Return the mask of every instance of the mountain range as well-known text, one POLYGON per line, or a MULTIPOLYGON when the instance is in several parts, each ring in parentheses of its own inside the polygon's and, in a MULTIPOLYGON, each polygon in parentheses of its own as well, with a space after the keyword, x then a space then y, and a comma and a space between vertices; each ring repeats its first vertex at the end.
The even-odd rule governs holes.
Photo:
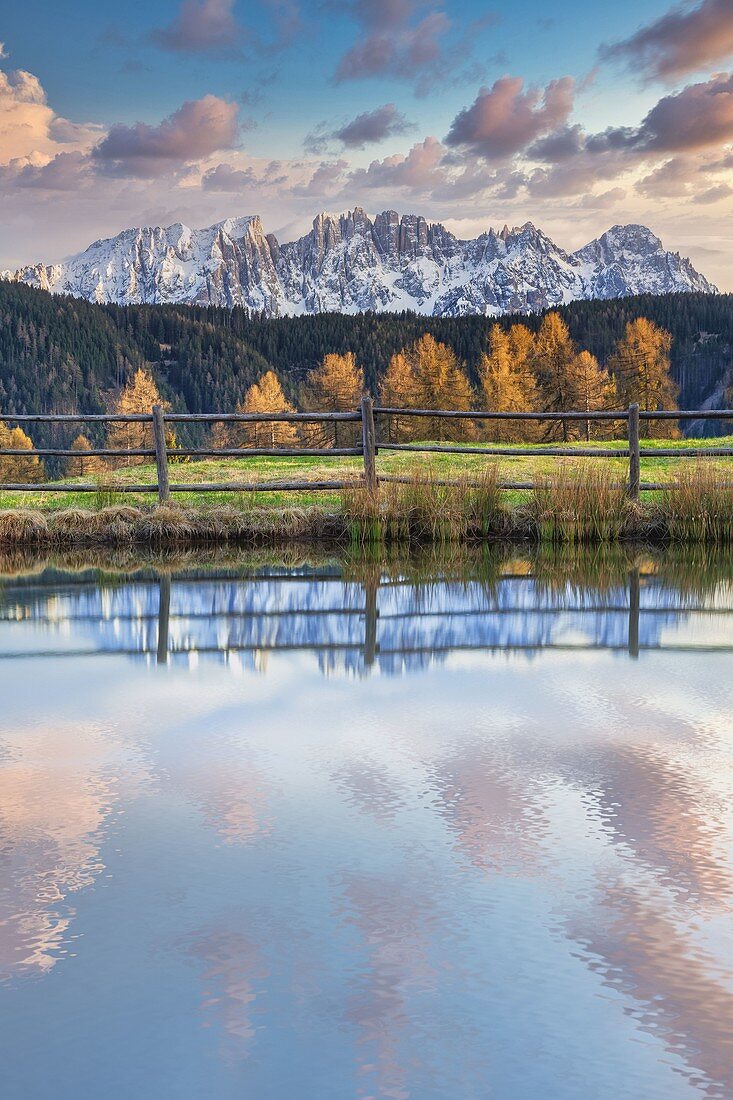
POLYGON ((438 317, 534 312, 575 300, 616 298, 638 294, 663 294, 686 291, 717 292, 715 287, 678 253, 666 251, 651 230, 641 225, 615 226, 575 252, 567 253, 530 222, 518 228, 489 231, 472 240, 463 240, 421 216, 385 211, 372 219, 358 206, 344 215, 317 214, 310 232, 294 242, 282 243, 265 231, 258 216, 229 219, 197 231, 179 223, 166 227, 130 228, 111 238, 94 242, 84 251, 58 264, 38 264, 0 273, 1 278, 99 303, 239 306, 267 317, 323 313, 395 312, 405 310, 438 317))

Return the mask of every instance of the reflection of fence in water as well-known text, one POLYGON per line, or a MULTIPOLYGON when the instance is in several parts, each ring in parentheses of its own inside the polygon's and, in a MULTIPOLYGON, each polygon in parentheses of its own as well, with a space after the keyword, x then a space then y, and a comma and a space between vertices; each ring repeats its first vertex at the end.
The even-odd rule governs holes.
POLYGON ((255 667, 265 653, 303 650, 316 653, 324 671, 342 669, 358 672, 376 666, 387 675, 423 666, 459 651, 499 650, 532 654, 544 649, 600 649, 628 652, 633 658, 646 649, 691 649, 730 648, 696 636, 695 623, 707 615, 733 627, 733 601, 724 606, 714 598, 696 601, 650 575, 633 570, 625 583, 600 592, 571 585, 549 588, 530 575, 504 575, 490 588, 476 581, 454 582, 440 580, 424 585, 392 580, 349 581, 332 574, 179 577, 162 574, 157 580, 133 578, 111 588, 92 583, 17 582, 5 587, 0 622, 15 625, 4 643, 0 632, 0 659, 110 653, 138 656, 160 663, 188 661, 195 655, 255 667), (677 637, 664 640, 666 629, 675 628, 677 637))

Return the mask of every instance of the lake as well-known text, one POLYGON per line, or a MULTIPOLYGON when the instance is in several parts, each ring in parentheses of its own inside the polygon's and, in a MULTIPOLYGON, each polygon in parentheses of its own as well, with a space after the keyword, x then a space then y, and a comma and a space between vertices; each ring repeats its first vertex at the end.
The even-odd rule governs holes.
POLYGON ((509 549, 466 558, 368 561, 311 551, 283 559, 207 554, 167 558, 5 559, 0 580, 0 1070, 3 1100, 195 1098, 457 1100, 687 1100, 733 1096, 733 569, 729 558, 642 551, 564 555, 509 549))

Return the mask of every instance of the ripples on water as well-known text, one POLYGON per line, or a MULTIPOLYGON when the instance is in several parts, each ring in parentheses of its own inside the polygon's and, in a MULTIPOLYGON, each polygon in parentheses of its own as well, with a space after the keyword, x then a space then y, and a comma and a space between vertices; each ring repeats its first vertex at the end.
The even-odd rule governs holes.
POLYGON ((654 1100, 733 1097, 733 675, 733 588, 729 563, 646 557, 526 560, 507 555, 480 561, 371 564, 319 560, 287 566, 216 560, 152 565, 22 563, 3 577, 0 595, 0 1070, 8 1098, 124 1097, 307 1098, 654 1100))

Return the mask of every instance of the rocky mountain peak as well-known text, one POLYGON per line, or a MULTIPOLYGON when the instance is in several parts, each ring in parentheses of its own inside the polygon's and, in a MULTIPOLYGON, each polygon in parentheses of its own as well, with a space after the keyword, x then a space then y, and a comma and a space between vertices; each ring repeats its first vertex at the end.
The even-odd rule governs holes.
POLYGON ((428 222, 422 215, 386 210, 372 218, 358 205, 344 214, 318 213, 308 234, 287 244, 266 233, 259 216, 229 218, 197 231, 179 223, 166 227, 133 227, 110 239, 96 241, 87 250, 58 265, 36 264, 2 276, 58 293, 68 293, 97 302, 174 302, 236 306, 274 316, 306 312, 410 309, 432 315, 489 314, 540 310, 578 298, 610 298, 628 294, 716 290, 686 259, 665 250, 651 230, 641 225, 614 226, 575 253, 567 253, 531 222, 515 228, 492 229, 473 240, 459 240, 442 225, 428 222))

